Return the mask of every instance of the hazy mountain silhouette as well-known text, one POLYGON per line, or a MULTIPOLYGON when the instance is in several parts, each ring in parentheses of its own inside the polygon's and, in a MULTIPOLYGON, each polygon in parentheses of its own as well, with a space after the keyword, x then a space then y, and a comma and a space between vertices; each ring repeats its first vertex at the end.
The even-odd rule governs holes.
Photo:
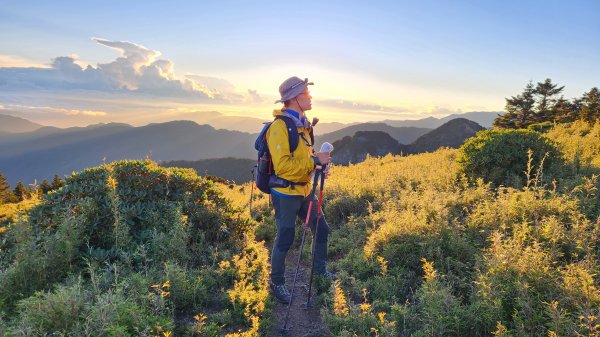
POLYGON ((332 144, 335 150, 332 153, 332 161, 336 164, 340 164, 357 163, 365 160, 367 154, 373 156, 383 156, 387 154, 400 154, 404 148, 398 141, 385 132, 379 131, 358 131, 352 137, 347 136, 340 140, 336 141, 332 144))
MULTIPOLYGON (((191 112, 178 114, 177 118, 181 120, 188 120, 193 121, 201 125, 203 124, 207 124, 217 129, 222 129, 252 133, 257 133, 261 131, 263 123, 272 121, 274 117, 263 119, 250 116, 228 116, 216 111, 201 111, 197 112, 191 112)), ((347 124, 336 122, 319 122, 315 128, 315 134, 323 134, 335 131, 356 123, 347 124)))
POLYGON ((236 183, 239 184, 250 181, 252 177, 252 169, 256 163, 256 159, 247 159, 233 158, 206 159, 195 161, 180 160, 176 161, 161 162, 160 165, 164 167, 173 167, 192 168, 196 171, 198 175, 207 176, 205 175, 217 176, 236 183))
POLYGON ((0 133, 6 132, 7 133, 13 133, 30 132, 38 129, 42 127, 42 125, 38 124, 22 118, 10 115, 0 114, 0 133))
POLYGON ((384 120, 383 123, 396 127, 407 126, 427 128, 433 129, 439 127, 449 121, 458 118, 464 118, 473 121, 486 128, 491 128, 493 121, 499 114, 503 114, 505 112, 494 112, 484 111, 482 112, 469 112, 461 114, 454 114, 441 118, 430 117, 417 120, 384 120))
MULTIPOLYGON (((227 157, 244 158, 254 160, 256 155, 253 146, 256 134, 225 130, 216 130, 213 126, 201 125, 191 121, 173 121, 164 123, 157 123, 139 127, 118 123, 100 124, 62 129, 53 127, 41 127, 34 131, 17 133, 0 132, 0 169, 13 186, 18 180, 30 184, 35 178, 39 181, 52 178, 54 174, 63 175, 102 163, 122 159, 142 159, 147 157, 159 161, 214 159, 227 157)), ((343 129, 316 137, 317 147, 324 141, 334 143, 339 140, 343 140, 333 155, 341 157, 340 162, 363 160, 367 153, 375 156, 390 153, 414 153, 434 149, 440 146, 454 146, 470 134, 461 132, 468 129, 477 130, 474 126, 464 122, 464 129, 434 130, 427 134, 428 129, 412 127, 394 127, 381 123, 364 123, 347 127, 343 129), (358 131, 359 138, 348 136, 354 136, 358 131), (408 146, 401 145, 414 142, 408 146)), ((239 167, 232 176, 241 177, 247 174, 249 167, 239 167)), ((261 121, 250 119, 246 121, 259 130, 263 124, 253 125, 261 121)), ((201 163, 199 173, 203 174, 204 165, 213 165, 208 163, 201 163)), ((207 173, 221 176, 211 168, 207 173)), ((322 128, 324 124, 318 124, 316 129, 322 128)))
POLYGON ((431 130, 426 128, 408 127, 395 127, 382 123, 362 123, 360 124, 352 125, 336 131, 322 135, 318 135, 314 138, 317 145, 326 141, 332 143, 345 137, 352 136, 359 131, 378 131, 385 132, 401 144, 406 144, 410 143, 431 130))
POLYGON ((151 124, 141 127, 134 127, 124 124, 112 124, 96 125, 83 128, 74 128, 54 130, 51 134, 45 134, 39 130, 31 133, 26 138, 23 134, 16 138, 0 142, 0 169, 13 185, 18 181, 30 183, 35 179, 39 180, 52 178, 54 174, 62 175, 100 164, 120 159, 143 159, 147 157, 157 161, 164 161, 186 159, 202 159, 228 157, 247 158, 254 159, 256 155, 253 145, 256 135, 234 131, 216 130, 212 126, 198 124, 188 121, 175 121, 167 123, 151 124))
POLYGON ((412 143, 408 145, 407 153, 413 153, 432 152, 443 146, 444 147, 458 148, 463 144, 466 139, 472 137, 479 131, 485 129, 477 123, 464 118, 457 118, 450 121, 422 136, 412 143))
POLYGON ((381 131, 360 131, 355 133, 353 137, 347 136, 333 143, 335 149, 332 155, 333 162, 339 164, 358 163, 365 159, 367 154, 374 156, 383 156, 389 154, 413 154, 434 151, 441 147, 448 147, 457 148, 461 146, 467 138, 474 136, 478 131, 486 129, 474 122, 463 118, 459 118, 450 121, 435 129, 423 135, 410 144, 404 145, 398 142, 392 137, 386 133, 381 131))

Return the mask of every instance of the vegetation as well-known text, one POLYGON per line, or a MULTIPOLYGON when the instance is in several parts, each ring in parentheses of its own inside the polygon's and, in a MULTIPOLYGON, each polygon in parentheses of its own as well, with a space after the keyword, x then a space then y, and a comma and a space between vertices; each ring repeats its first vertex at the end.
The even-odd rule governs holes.
MULTIPOLYGON (((598 285, 600 223, 598 209, 600 204, 597 155, 600 144, 598 126, 579 122, 571 125, 557 126, 546 134, 560 152, 554 153, 563 160, 563 171, 553 171, 541 163, 539 150, 555 149, 546 146, 552 142, 531 131, 498 134, 504 137, 523 137, 532 143, 531 171, 521 170, 522 180, 531 182, 517 187, 496 186, 461 168, 465 150, 441 149, 434 153, 402 157, 368 158, 365 162, 347 167, 334 166, 325 190, 325 214, 332 228, 330 246, 331 268, 338 272, 339 282, 317 287, 323 315, 333 336, 597 336, 600 322, 600 292, 598 285)), ((497 144, 497 139, 483 132, 477 142, 497 144)), ((527 151, 510 153, 524 163, 529 161, 527 151)))
POLYGON ((68 177, 63 187, 46 195, 25 215, 12 220, 3 232, 0 281, 1 335, 104 336, 257 336, 269 323, 263 318, 267 312, 267 251, 253 236, 253 222, 227 200, 212 181, 196 176, 191 170, 161 168, 150 162, 122 161, 85 170, 68 177))
POLYGON ((552 83, 551 79, 547 79, 543 82, 539 82, 534 86, 532 82, 529 82, 521 94, 506 99, 506 113, 495 119, 493 127, 515 129, 538 128, 545 123, 567 123, 579 120, 586 121, 591 123, 600 118, 600 91, 595 87, 584 93, 582 97, 569 100, 560 95, 565 87, 552 83))
MULTIPOLYGON (((332 336, 600 336, 600 123, 585 121, 594 109, 592 89, 570 122, 545 120, 555 112, 560 88, 548 81, 530 88, 533 114, 518 126, 528 129, 482 131, 457 150, 451 149, 404 157, 389 155, 353 165, 333 167, 325 188, 324 213, 331 227, 329 267, 340 277, 334 284, 321 278, 315 279, 316 301, 332 336)), ((191 169, 163 168, 151 162, 123 161, 88 169, 67 178, 63 186, 46 194, 30 193, 20 202, 0 205, 0 335, 13 336, 263 336, 269 332, 268 247, 274 236, 274 218, 266 195, 254 192, 251 184, 222 184, 195 174, 191 169)))
POLYGON ((460 149, 460 156, 456 159, 460 165, 459 171, 472 179, 482 178, 486 182, 490 182, 497 186, 501 185, 519 187, 530 183, 529 179, 525 181, 526 176, 541 178, 541 173, 545 172, 547 177, 555 177, 560 174, 562 167, 562 159, 554 142, 535 131, 523 130, 506 130, 488 130, 480 131, 477 136, 468 139, 460 149))

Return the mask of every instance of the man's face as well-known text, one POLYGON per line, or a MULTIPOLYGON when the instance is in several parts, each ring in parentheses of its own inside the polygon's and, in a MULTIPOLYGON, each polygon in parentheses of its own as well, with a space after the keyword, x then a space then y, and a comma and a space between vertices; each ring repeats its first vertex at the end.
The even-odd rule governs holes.
POLYGON ((311 110, 312 106, 311 99, 312 101, 312 96, 311 96, 308 88, 305 88, 303 92, 299 95, 296 98, 297 102, 304 111, 311 110))

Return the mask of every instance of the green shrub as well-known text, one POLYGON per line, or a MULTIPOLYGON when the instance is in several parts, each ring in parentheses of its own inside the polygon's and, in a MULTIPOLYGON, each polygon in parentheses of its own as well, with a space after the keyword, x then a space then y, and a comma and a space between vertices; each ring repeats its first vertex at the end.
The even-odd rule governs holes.
POLYGON ((18 329, 31 332, 36 335, 43 335, 46 333, 64 333, 70 331, 77 324, 77 320, 72 319, 79 317, 83 314, 85 307, 85 297, 80 284, 68 287, 60 287, 54 292, 46 293, 38 292, 18 304, 19 316, 18 329))
POLYGON ((5 232, 9 252, 0 255, 0 304, 2 319, 0 329, 16 335, 135 336, 176 335, 197 333, 224 334, 218 321, 232 306, 228 296, 234 291, 241 305, 235 304, 231 323, 238 330, 257 331, 263 322, 268 285, 266 281, 268 255, 258 247, 253 235, 252 221, 242 216, 240 209, 233 207, 213 182, 198 176, 191 170, 159 167, 150 161, 123 161, 84 170, 67 178, 63 188, 45 195, 29 214, 5 232), (241 275, 221 267, 238 259, 243 256, 244 265, 259 267, 255 272, 241 275), (203 317, 202 329, 192 320, 194 316, 203 317), (68 286, 73 279, 79 279, 77 286, 68 286))
POLYGON ((519 187, 530 183, 529 179, 542 179, 542 175, 553 177, 560 174, 563 162, 561 156, 554 142, 534 131, 526 130, 484 130, 466 141, 459 150, 460 154, 457 159, 461 171, 473 180, 480 178, 497 186, 501 185, 519 187))

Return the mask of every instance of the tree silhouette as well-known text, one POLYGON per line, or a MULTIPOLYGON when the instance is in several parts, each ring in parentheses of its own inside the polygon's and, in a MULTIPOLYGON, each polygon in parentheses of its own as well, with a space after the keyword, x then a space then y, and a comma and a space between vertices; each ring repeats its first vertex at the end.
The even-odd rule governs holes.
POLYGON ((13 202, 15 201, 15 197, 6 179, 6 178, 2 172, 0 172, 0 204, 9 203, 9 202, 13 202))
POLYGON ((585 120, 589 122, 597 121, 600 117, 600 91, 595 87, 588 92, 584 93, 582 97, 569 100, 565 99, 563 96, 557 97, 564 90, 564 86, 559 86, 555 84, 549 78, 541 82, 539 82, 535 85, 530 81, 519 95, 506 98, 505 114, 497 116, 492 125, 496 128, 517 129, 532 128, 536 130, 551 127, 553 123, 563 123, 572 122, 579 119, 585 120))
POLYGON ((506 98, 506 104, 505 108, 507 112, 503 115, 498 117, 493 124, 495 127, 506 128, 525 128, 529 125, 536 122, 534 114, 535 101, 534 96, 535 90, 532 82, 530 81, 526 86, 523 92, 517 96, 513 96, 510 98, 506 98))
POLYGON ((44 179, 40 185, 38 187, 38 192, 42 195, 47 193, 53 189, 51 184, 45 179, 44 179))
POLYGON ((555 108, 556 101, 555 96, 562 92, 565 86, 558 87, 558 85, 551 82, 551 79, 547 78, 544 82, 538 82, 534 91, 536 103, 535 119, 537 123, 547 121, 553 121, 556 119, 555 108))
POLYGON ((593 122, 600 118, 600 93, 597 87, 593 87, 590 91, 585 93, 581 99, 582 103, 581 109, 579 115, 580 118, 589 122, 593 122))
POLYGON ((16 196, 17 200, 18 201, 22 201, 30 196, 28 190, 22 182, 18 182, 18 183, 14 190, 14 195, 16 196))
POLYGON ((63 186, 64 185, 64 181, 57 175, 55 175, 53 180, 51 184, 52 190, 57 190, 63 186))

